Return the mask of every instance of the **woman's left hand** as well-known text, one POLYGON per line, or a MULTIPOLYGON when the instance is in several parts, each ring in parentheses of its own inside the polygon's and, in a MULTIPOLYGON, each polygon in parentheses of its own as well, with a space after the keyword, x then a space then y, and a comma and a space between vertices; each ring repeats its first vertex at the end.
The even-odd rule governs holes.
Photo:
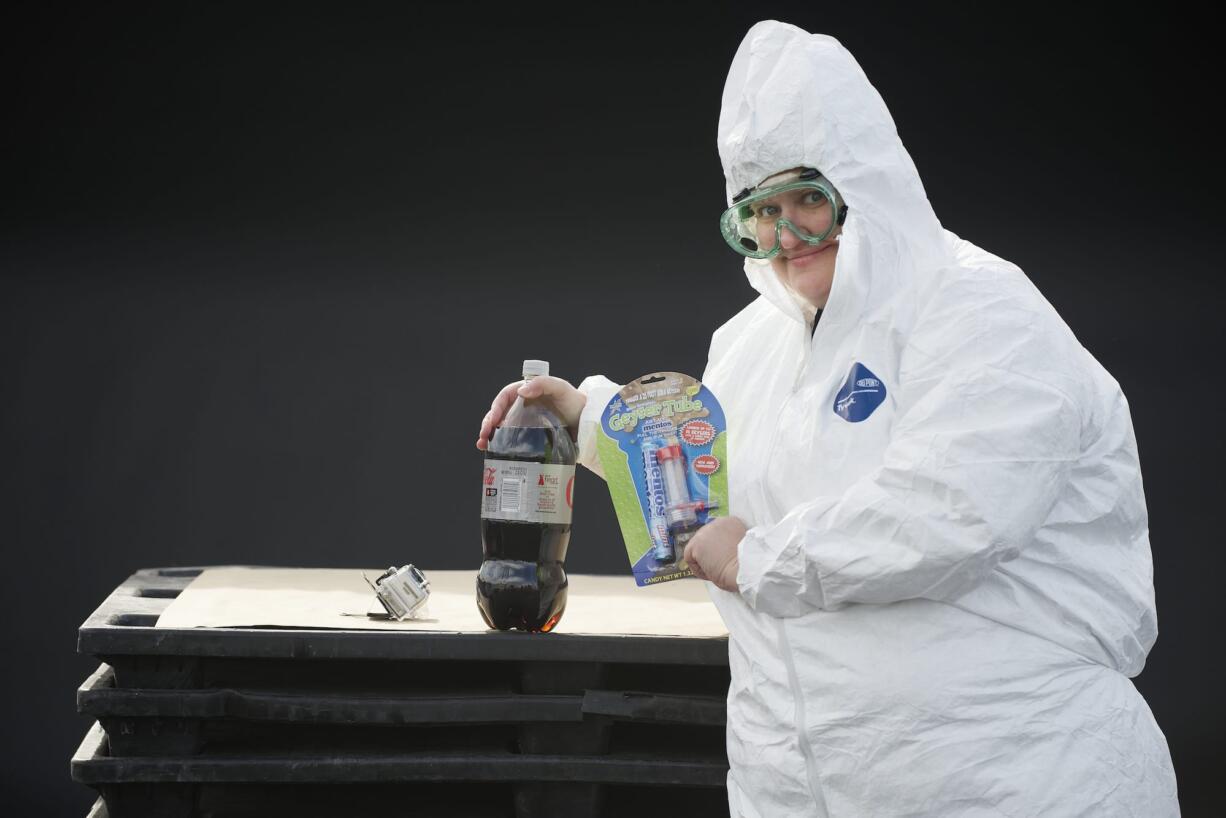
POLYGON ((739 568, 738 545, 748 529, 740 519, 735 517, 718 517, 703 526, 687 545, 684 552, 684 559, 696 577, 713 582, 720 589, 732 592, 739 592, 737 577, 739 568))

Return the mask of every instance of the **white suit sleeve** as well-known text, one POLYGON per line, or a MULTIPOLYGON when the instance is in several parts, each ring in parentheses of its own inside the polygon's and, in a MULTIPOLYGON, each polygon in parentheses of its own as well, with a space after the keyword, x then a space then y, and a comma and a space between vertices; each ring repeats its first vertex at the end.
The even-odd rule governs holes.
POLYGON ((829 609, 848 603, 887 603, 913 598, 950 599, 968 590, 1026 546, 1049 513, 1079 451, 1081 427, 1078 408, 1064 392, 1026 375, 982 363, 965 367, 950 367, 900 388, 901 414, 895 418, 882 465, 849 487, 841 496, 819 496, 790 510, 779 523, 751 528, 738 546, 740 593, 751 608, 781 617, 796 616, 816 608, 829 609))
POLYGON ((611 399, 622 387, 602 375, 594 375, 586 378, 578 385, 578 390, 586 396, 587 401, 580 418, 578 430, 578 462, 603 479, 605 476, 598 455, 596 442, 603 411, 611 399))

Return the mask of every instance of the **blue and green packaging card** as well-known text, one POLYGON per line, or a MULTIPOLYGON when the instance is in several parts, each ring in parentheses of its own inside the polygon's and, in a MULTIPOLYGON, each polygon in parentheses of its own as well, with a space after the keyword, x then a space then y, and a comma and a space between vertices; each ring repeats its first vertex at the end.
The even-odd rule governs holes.
POLYGON ((636 583, 641 586, 693 576, 683 558, 685 545, 708 520, 728 513, 727 433, 724 414, 714 395, 695 378, 675 372, 655 372, 631 381, 605 406, 596 443, 636 583))

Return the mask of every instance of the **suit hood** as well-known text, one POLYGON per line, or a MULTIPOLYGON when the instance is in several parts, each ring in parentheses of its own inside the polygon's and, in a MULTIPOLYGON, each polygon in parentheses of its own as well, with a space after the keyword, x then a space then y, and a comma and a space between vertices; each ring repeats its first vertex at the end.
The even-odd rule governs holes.
MULTIPOLYGON (((928 201, 916 167, 904 147, 886 105, 852 55, 836 39, 775 21, 762 21, 751 28, 736 51, 724 88, 718 128, 718 147, 726 180, 728 205, 740 190, 754 187, 773 174, 796 167, 815 167, 838 188, 849 210, 840 240, 832 289, 822 320, 823 325, 852 325, 885 308, 917 277, 949 261, 945 234, 928 201)), ((790 317, 804 321, 806 305, 775 273, 768 260, 746 259, 745 270, 751 285, 790 317)))

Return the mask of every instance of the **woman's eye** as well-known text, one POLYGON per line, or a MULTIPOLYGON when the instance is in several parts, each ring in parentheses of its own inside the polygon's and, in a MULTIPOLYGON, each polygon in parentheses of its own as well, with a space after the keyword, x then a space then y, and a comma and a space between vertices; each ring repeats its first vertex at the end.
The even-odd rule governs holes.
POLYGON ((805 204, 811 206, 820 206, 826 203, 827 199, 823 194, 817 191, 813 191, 806 194, 804 201, 805 204))
POLYGON ((759 218, 772 218, 778 215, 780 211, 779 206, 772 204, 765 204, 759 206, 756 210, 756 216, 759 218))

